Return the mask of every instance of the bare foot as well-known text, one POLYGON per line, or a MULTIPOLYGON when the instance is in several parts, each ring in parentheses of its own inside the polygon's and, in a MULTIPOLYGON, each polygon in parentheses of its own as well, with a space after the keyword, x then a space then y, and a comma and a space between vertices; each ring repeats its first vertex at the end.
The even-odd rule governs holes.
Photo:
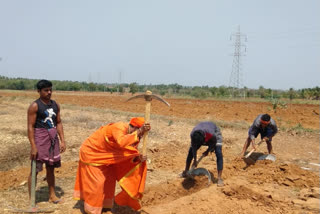
POLYGON ((59 198, 55 196, 55 197, 50 198, 49 201, 51 203, 56 204, 60 204, 64 203, 64 200, 61 198, 59 198))
POLYGON ((186 178, 187 176, 188 170, 187 172, 186 170, 182 172, 181 177, 186 178))
POLYGON ((224 186, 224 183, 222 179, 220 179, 222 178, 218 179, 217 186, 220 187, 224 186))
POLYGON ((102 214, 113 214, 110 208, 103 208, 102 210, 102 214))

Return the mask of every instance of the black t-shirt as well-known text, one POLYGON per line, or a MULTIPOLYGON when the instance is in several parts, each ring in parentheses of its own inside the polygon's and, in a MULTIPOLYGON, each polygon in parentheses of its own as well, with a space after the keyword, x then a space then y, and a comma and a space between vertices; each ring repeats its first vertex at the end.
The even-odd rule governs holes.
POLYGON ((55 101, 53 100, 49 100, 51 101, 47 104, 45 104, 38 98, 35 102, 37 103, 38 107, 37 115, 36 119, 35 128, 44 128, 48 129, 56 127, 57 123, 57 119, 58 107, 55 101))

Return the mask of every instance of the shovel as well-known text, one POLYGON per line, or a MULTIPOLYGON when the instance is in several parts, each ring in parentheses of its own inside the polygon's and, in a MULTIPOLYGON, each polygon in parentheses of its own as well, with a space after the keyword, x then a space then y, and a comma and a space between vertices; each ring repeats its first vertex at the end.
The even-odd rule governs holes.
MULTIPOLYGON (((250 157, 250 156, 259 146, 263 141, 264 143, 264 140, 262 140, 257 144, 256 149, 252 149, 244 158, 244 162, 245 161, 247 165, 252 165, 257 161, 250 157)), ((276 159, 277 158, 273 155, 271 154, 264 154, 266 155, 262 155, 257 158, 257 160, 270 160, 274 162, 276 159)))
POLYGON ((256 161, 249 156, 259 147, 262 142, 264 142, 264 140, 261 140, 258 144, 257 142, 256 149, 252 149, 243 159, 246 164, 249 165, 253 165, 256 161))
POLYGON ((53 210, 40 208, 36 207, 35 202, 35 197, 36 175, 36 160, 32 160, 31 178, 31 187, 30 196, 31 206, 29 209, 25 209, 27 210, 11 207, 10 206, 10 211, 14 213, 51 213, 55 211, 53 210))
MULTIPOLYGON (((203 168, 195 168, 194 166, 188 171, 188 175, 189 175, 193 177, 199 175, 204 175, 208 177, 208 184, 209 186, 212 180, 210 172, 207 169, 203 168)), ((197 164, 198 165, 203 158, 204 157, 206 156, 203 155, 198 159, 197 164)))

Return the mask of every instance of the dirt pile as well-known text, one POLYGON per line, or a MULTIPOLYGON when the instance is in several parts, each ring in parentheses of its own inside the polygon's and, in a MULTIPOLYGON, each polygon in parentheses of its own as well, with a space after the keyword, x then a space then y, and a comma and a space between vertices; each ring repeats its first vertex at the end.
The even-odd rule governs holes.
POLYGON ((208 178, 204 176, 197 176, 194 178, 179 178, 175 180, 169 180, 165 183, 160 184, 151 186, 146 189, 144 195, 142 203, 144 207, 145 206, 156 205, 169 202, 185 196, 193 194, 203 189, 208 187, 208 178))
POLYGON ((247 166, 242 160, 238 159, 234 159, 231 163, 226 164, 225 169, 226 167, 225 173, 228 177, 237 176, 246 176, 247 181, 253 184, 274 183, 290 187, 295 187, 304 188, 315 187, 319 186, 319 176, 312 172, 302 169, 298 166, 293 164, 286 164, 275 162, 268 160, 261 160, 257 161, 254 165, 247 166))
POLYGON ((5 190, 25 184, 26 179, 30 172, 30 169, 26 168, 22 168, 22 169, 6 171, 0 171, 0 191, 3 190, 5 190))

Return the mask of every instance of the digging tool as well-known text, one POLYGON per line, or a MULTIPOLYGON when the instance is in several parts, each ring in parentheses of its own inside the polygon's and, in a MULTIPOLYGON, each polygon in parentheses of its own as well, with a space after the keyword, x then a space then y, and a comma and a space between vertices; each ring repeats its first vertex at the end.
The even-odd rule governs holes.
POLYGON ((251 150, 243 159, 244 161, 247 165, 251 165, 255 163, 255 159, 254 161, 251 157, 250 159, 250 155, 255 151, 256 151, 256 150, 260 145, 263 141, 262 139, 258 144, 257 142, 256 148, 251 150))
MULTIPOLYGON (((149 123, 150 117, 151 107, 151 103, 152 99, 154 99, 159 100, 159 101, 164 103, 165 104, 169 107, 170 107, 170 104, 160 97, 156 95, 152 94, 152 92, 148 90, 145 94, 138 95, 131 97, 130 98, 126 100, 126 102, 135 99, 140 98, 144 98, 146 102, 145 115, 145 123, 149 123)), ((146 156, 147 150, 147 146, 146 148, 148 137, 148 132, 145 132, 143 136, 143 145, 142 152, 143 156, 146 156)))
POLYGON ((257 160, 270 160, 274 162, 276 160, 276 156, 272 154, 264 154, 266 155, 259 156, 257 160))
POLYGON ((32 160, 31 173, 31 181, 30 200, 31 206, 29 209, 25 209, 27 210, 12 207, 8 207, 10 208, 9 210, 14 213, 50 213, 54 212, 54 210, 45 208, 40 208, 36 207, 35 199, 35 195, 36 189, 35 191, 36 185, 36 160, 32 160))
MULTIPOLYGON (((192 176, 193 177, 197 175, 206 175, 208 178, 208 185, 210 185, 212 180, 210 172, 207 169, 203 168, 196 168, 195 166, 191 166, 193 167, 188 171, 188 175, 192 176)), ((203 158, 204 157, 206 156, 203 155, 198 159, 197 164, 198 165, 203 158)))

